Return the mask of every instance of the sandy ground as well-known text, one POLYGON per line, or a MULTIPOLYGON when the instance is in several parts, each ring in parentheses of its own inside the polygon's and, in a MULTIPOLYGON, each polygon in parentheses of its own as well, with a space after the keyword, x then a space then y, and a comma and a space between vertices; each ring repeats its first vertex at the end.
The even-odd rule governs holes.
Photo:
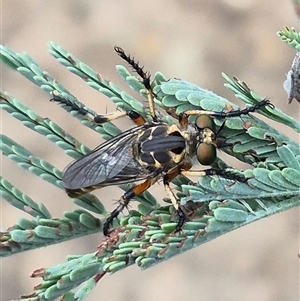
MULTIPOLYGON (((47 53, 46 43, 51 40, 62 46, 107 78, 124 87, 115 70, 115 65, 122 63, 113 50, 114 45, 121 46, 137 58, 153 73, 158 70, 164 73, 166 77, 179 77, 211 90, 238 103, 232 94, 224 88, 221 71, 244 80, 262 96, 269 97, 276 106, 299 120, 299 105, 296 101, 287 106, 287 97, 282 85, 295 53, 292 49, 282 43, 275 33, 286 26, 297 26, 297 20, 290 2, 275 0, 271 5, 266 1, 253 0, 243 1, 226 0, 220 1, 113 1, 12 1, 1 1, 1 43, 18 52, 26 51, 46 70, 62 83, 83 102, 98 112, 113 111, 115 107, 79 79, 68 72, 47 53)), ((266 301, 299 300, 299 209, 294 209, 245 227, 148 270, 142 272, 135 266, 111 276, 104 277, 87 300, 123 300, 173 300, 221 300, 266 301)), ((28 277, 35 268, 52 266, 64 261, 67 254, 81 254, 93 252, 101 238, 99 234, 65 243, 21 254, 1 260, 1 300, 17 299, 21 293, 29 293, 38 282, 28 277)), ((44 117, 49 117, 90 147, 95 147, 100 141, 99 136, 83 127, 56 105, 48 101, 49 97, 17 73, 2 66, 1 83, 2 89, 8 91, 18 99, 44 117)), ((61 212, 76 208, 63 192, 21 170, 7 158, 2 158, 2 175, 38 202, 44 202, 54 216, 61 216, 61 212)), ((44 138, 26 129, 4 111, 1 117, 1 130, 40 157, 63 169, 70 160, 64 153, 44 138)), ((23 213, 2 202, 1 228, 5 229, 14 224, 18 217, 26 217, 23 213)), ((95 193, 102 199, 117 199, 121 191, 105 189, 95 193)), ((300 139, 290 129, 284 128, 284 132, 295 139, 300 139)), ((162 186, 157 185, 152 191, 165 195, 162 186)), ((124 119, 121 126, 127 128, 131 123, 124 119)))

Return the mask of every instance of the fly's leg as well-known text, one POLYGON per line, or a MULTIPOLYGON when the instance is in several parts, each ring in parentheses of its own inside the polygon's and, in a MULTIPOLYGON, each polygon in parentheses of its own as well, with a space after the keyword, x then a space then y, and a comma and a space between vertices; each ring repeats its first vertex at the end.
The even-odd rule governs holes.
POLYGON ((240 176, 236 174, 231 171, 224 170, 218 169, 208 168, 210 169, 198 170, 182 170, 180 174, 189 177, 195 177, 214 176, 218 176, 231 180, 235 180, 243 183, 247 182, 247 178, 240 176))
MULTIPOLYGON (((54 90, 51 101, 55 101, 61 103, 61 104, 71 108, 71 110, 75 111, 79 114, 85 116, 89 119, 94 121, 97 124, 102 124, 109 121, 112 121, 127 115, 138 125, 143 125, 146 121, 141 115, 136 112, 132 111, 124 112, 126 111, 118 111, 111 113, 103 115, 98 115, 96 116, 85 107, 79 103, 75 103, 68 99, 62 97, 54 90)), ((130 55, 125 54, 124 50, 120 47, 115 46, 114 48, 118 55, 128 63, 137 73, 142 79, 142 82, 146 89, 151 117, 155 120, 159 119, 155 115, 154 101, 154 97, 151 86, 150 81, 151 76, 150 73, 143 70, 143 67, 140 67, 139 63, 134 60, 135 59, 129 56, 130 55)))
POLYGON ((169 184, 170 180, 169 181, 168 177, 164 177, 163 180, 164 186, 167 193, 175 209, 178 216, 178 221, 175 229, 175 233, 177 233, 181 231, 185 222, 186 218, 185 214, 181 207, 180 206, 179 202, 175 195, 171 189, 169 184))
POLYGON ((143 67, 140 66, 138 61, 137 63, 134 58, 129 55, 127 55, 123 49, 121 47, 115 46, 114 49, 120 57, 126 61, 141 78, 142 78, 143 82, 144 85, 146 89, 151 89, 150 84, 150 79, 151 75, 150 73, 143 70, 143 67))
POLYGON ((121 118, 127 115, 131 118, 136 125, 142 125, 146 122, 145 120, 141 115, 134 111, 127 111, 129 112, 121 111, 117 111, 115 112, 102 115, 97 115, 95 116, 84 107, 80 107, 78 104, 74 103, 67 99, 63 98, 54 92, 53 97, 50 101, 55 101, 72 108, 72 110, 77 111, 77 113, 83 116, 85 116, 90 120, 94 121, 97 124, 101 124, 121 118))
POLYGON ((139 126, 145 124, 146 120, 138 113, 134 111, 131 110, 127 112, 123 111, 118 111, 111 113, 103 115, 98 115, 95 117, 94 118, 94 122, 97 124, 102 124, 109 121, 112 121, 125 116, 129 116, 134 123, 139 126))
POLYGON ((181 172, 177 170, 178 171, 172 172, 174 173, 166 174, 163 178, 163 183, 166 191, 175 209, 178 216, 178 221, 175 229, 175 233, 177 233, 181 231, 183 227, 186 220, 186 216, 184 212, 181 207, 179 202, 173 191, 171 189, 169 183, 181 172))
MULTIPOLYGON (((184 169, 179 172, 181 175, 189 177, 193 176, 197 177, 212 176, 221 176, 221 177, 233 180, 237 180, 243 182, 247 181, 247 179, 243 177, 241 177, 231 172, 229 172, 224 170, 212 169, 208 169, 196 171, 184 169)), ((171 189, 169 185, 169 183, 178 173, 176 173, 176 175, 171 174, 164 177, 164 185, 169 197, 171 200, 173 205, 177 212, 178 217, 178 221, 175 229, 175 233, 181 232, 182 229, 186 220, 186 216, 180 205, 178 200, 171 189)))
MULTIPOLYGON (((147 97, 151 116, 154 120, 158 120, 155 114, 154 101, 154 97, 151 86, 150 82, 151 74, 143 70, 143 67, 140 66, 139 63, 134 60, 134 58, 126 54, 122 48, 115 46, 114 49, 121 58, 125 60, 142 79, 142 82, 147 92, 147 97)), ((122 111, 104 115, 98 115, 94 118, 94 122, 98 124, 106 123, 104 122, 111 121, 124 116, 127 115, 138 125, 143 125, 146 121, 141 115, 134 111, 130 111, 126 112, 122 111)))
POLYGON ((274 105, 267 99, 265 99, 249 107, 239 110, 235 110, 227 112, 218 112, 202 110, 189 110, 184 112, 179 115, 179 121, 182 127, 186 129, 188 122, 188 117, 191 116, 208 115, 213 118, 223 119, 225 118, 238 117, 242 115, 247 115, 265 107, 268 106, 271 108, 274 108, 274 105))
POLYGON ((155 114, 154 101, 154 97, 150 82, 151 75, 150 73, 143 70, 143 66, 142 68, 139 64, 140 63, 135 61, 133 57, 131 57, 125 53, 123 49, 120 47, 115 46, 114 48, 118 55, 128 63, 138 75, 142 78, 142 82, 145 87, 147 91, 147 96, 149 105, 150 113, 153 119, 156 120, 157 118, 155 114))
POLYGON ((112 226, 113 221, 119 214, 123 209, 127 207, 130 201, 130 200, 146 191, 146 190, 154 184, 158 179, 158 177, 154 177, 154 178, 147 179, 147 180, 140 184, 133 187, 124 193, 124 195, 118 200, 119 204, 116 209, 114 209, 106 220, 103 226, 103 233, 105 236, 109 236, 109 231, 111 224, 112 226))
POLYGON ((60 104, 65 107, 68 107, 70 111, 74 111, 83 116, 86 116, 89 120, 93 120, 95 116, 94 115, 93 113, 82 104, 79 102, 77 103, 70 100, 71 99, 63 98, 63 97, 59 95, 58 91, 54 90, 52 93, 52 97, 53 96, 50 100, 50 101, 54 101, 60 104))
MULTIPOLYGON (((139 63, 134 60, 134 58, 126 54, 122 48, 115 46, 114 49, 121 58, 125 60, 142 79, 142 83, 147 91, 147 95, 149 106, 151 116, 154 120, 158 120, 155 114, 154 102, 154 98, 150 82, 150 77, 151 77, 150 73, 143 70, 143 67, 140 66, 139 63)), ((94 123, 100 124, 117 119, 126 115, 127 115, 138 125, 143 125, 146 121, 141 115, 134 111, 130 111, 126 112, 117 112, 109 114, 103 115, 97 115, 94 119, 94 123)))

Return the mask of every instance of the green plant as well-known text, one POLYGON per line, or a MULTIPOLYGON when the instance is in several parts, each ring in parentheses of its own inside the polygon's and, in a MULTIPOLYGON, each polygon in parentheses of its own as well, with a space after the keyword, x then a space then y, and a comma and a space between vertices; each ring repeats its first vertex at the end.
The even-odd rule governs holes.
MULTIPOLYGON (((238 118, 227 119, 223 133, 231 143, 238 142, 233 148, 226 149, 227 153, 254 167, 240 173, 250 178, 247 183, 231 182, 222 178, 204 177, 193 183, 182 175, 173 181, 182 205, 194 203, 194 218, 186 224, 182 233, 174 235, 173 207, 166 201, 164 205, 147 192, 135 199, 139 202, 138 211, 132 210, 121 218, 112 237, 104 238, 95 252, 81 256, 68 256, 67 262, 55 267, 36 270, 33 277, 42 277, 42 283, 35 291, 33 295, 24 296, 24 300, 53 300, 62 295, 69 300, 82 300, 106 273, 112 273, 135 264, 145 269, 231 231, 263 218, 299 205, 300 179, 300 159, 299 145, 258 118, 247 116, 242 119, 238 118), (70 291, 84 283, 75 293, 70 291)), ((102 222, 92 214, 95 213, 106 217, 108 213, 101 201, 91 194, 72 200, 81 208, 54 219, 43 204, 38 204, 1 177, 0 185, 2 198, 17 208, 31 215, 30 219, 21 219, 12 227, 1 234, 0 252, 3 257, 82 236, 101 232, 102 222)), ((83 107, 92 116, 96 114, 78 101, 72 94, 45 72, 26 54, 17 54, 2 45, 0 52, 2 62, 23 75, 50 95, 57 93, 68 101, 60 106, 76 117, 86 126, 101 134, 104 139, 109 139, 121 131, 111 123, 95 126, 93 122, 80 113, 83 107)), ((175 108, 177 113, 190 109, 201 109, 217 111, 238 108, 224 98, 183 80, 173 79, 168 80, 160 73, 155 73, 153 84, 156 104, 164 109, 175 108)), ((77 158, 89 152, 87 148, 52 121, 41 117, 6 92, 0 92, 0 106, 27 127, 46 137, 73 158, 77 158)), ((124 110, 132 109, 149 118, 142 104, 127 93, 101 76, 52 41, 49 45, 49 52, 70 71, 83 79, 91 87, 110 98, 118 107, 124 110)), ((37 157, 8 137, 1 135, 1 151, 23 168, 61 189, 61 172, 49 163, 37 157)), ((233 92, 237 98, 250 105, 263 99, 237 78, 231 79, 223 74, 226 81, 225 86, 233 92)), ((300 124, 277 109, 265 108, 261 112, 264 116, 290 127, 296 132, 300 132, 300 124)), ((117 71, 133 90, 145 97, 144 85, 123 66, 117 66, 117 71)), ((300 38, 294 30, 286 29, 278 33, 282 38, 298 50, 300 38)), ((218 158, 215 167, 228 168, 225 162, 218 158)), ((166 122, 175 122, 169 115, 163 117, 166 122)))

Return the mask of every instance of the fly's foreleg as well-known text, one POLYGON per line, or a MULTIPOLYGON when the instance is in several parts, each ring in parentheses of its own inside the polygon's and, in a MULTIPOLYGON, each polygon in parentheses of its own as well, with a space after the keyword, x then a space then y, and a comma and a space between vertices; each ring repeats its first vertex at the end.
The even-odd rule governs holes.
POLYGON ((240 109, 227 112, 218 112, 202 110, 192 110, 186 111, 182 114, 188 115, 186 116, 199 115, 208 115, 215 118, 225 118, 238 117, 242 115, 247 115, 268 106, 269 107, 274 109, 274 105, 267 99, 265 99, 253 105, 243 109, 240 109))
POLYGON ((124 193, 124 195, 118 200, 119 204, 116 209, 114 209, 106 220, 106 221, 103 226, 103 233, 105 236, 109 236, 109 231, 111 224, 112 226, 113 221, 119 214, 123 209, 127 207, 130 201, 130 200, 146 191, 146 190, 156 182, 158 178, 156 176, 155 178, 151 178, 140 184, 133 187, 124 193))
POLYGON ((164 186, 167 193, 175 209, 178 216, 178 221, 175 229, 175 233, 177 233, 181 231, 183 227, 186 220, 186 217, 184 212, 181 207, 179 202, 173 191, 171 189, 169 183, 181 172, 176 171, 175 172, 165 175, 163 179, 164 186))
POLYGON ((164 176, 163 181, 165 189, 178 215, 178 221, 175 230, 175 234, 181 231, 183 227, 186 220, 186 215, 182 209, 179 201, 171 189, 169 183, 179 174, 190 177, 193 176, 201 177, 208 176, 220 176, 228 179, 235 180, 242 182, 248 181, 247 179, 229 171, 216 169, 208 169, 195 171, 191 170, 190 171, 191 165, 189 161, 186 165, 182 166, 182 169, 166 175, 164 176))
POLYGON ((221 119, 228 118, 237 117, 251 113, 255 112, 266 107, 274 108, 274 105, 267 99, 265 99, 253 105, 243 109, 234 110, 227 112, 218 112, 202 110, 188 110, 182 113, 178 116, 179 122, 183 128, 186 128, 188 123, 188 117, 191 116, 208 115, 213 118, 221 119))

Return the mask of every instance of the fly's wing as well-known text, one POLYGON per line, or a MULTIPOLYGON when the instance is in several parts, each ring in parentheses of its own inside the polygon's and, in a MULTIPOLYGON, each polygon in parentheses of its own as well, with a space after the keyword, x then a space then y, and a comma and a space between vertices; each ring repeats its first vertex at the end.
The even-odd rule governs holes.
POLYGON ((144 179, 149 175, 134 159, 132 156, 132 142, 136 139, 137 135, 144 126, 139 126, 124 132, 117 136, 105 142, 96 148, 89 154, 73 162, 64 170, 62 178, 63 186, 67 189, 72 190, 94 186, 99 186, 97 187, 126 183, 144 179))

